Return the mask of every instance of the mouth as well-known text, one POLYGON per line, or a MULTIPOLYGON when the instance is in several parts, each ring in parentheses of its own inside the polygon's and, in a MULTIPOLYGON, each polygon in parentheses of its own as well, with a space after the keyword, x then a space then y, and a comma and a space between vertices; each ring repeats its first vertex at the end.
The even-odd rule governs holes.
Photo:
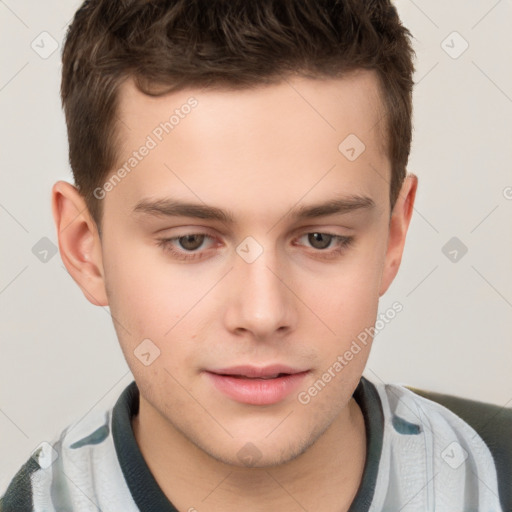
POLYGON ((215 389, 231 399, 241 403, 256 405, 268 405, 280 402, 292 393, 301 383, 310 370, 295 368, 283 365, 272 365, 264 367, 246 366, 248 365, 204 371, 215 389))
POLYGON ((242 379, 265 380, 278 378, 289 375, 291 375, 287 373, 280 373, 272 375, 257 377, 253 377, 245 375, 227 374, 219 374, 219 375, 227 377, 231 377, 241 379, 242 379))
POLYGON ((207 371, 215 374, 227 376, 251 379, 256 378, 264 379, 275 378, 287 375, 292 375, 306 371, 306 369, 295 368, 281 364, 274 364, 261 367, 250 365, 242 365, 225 368, 210 370, 207 371))

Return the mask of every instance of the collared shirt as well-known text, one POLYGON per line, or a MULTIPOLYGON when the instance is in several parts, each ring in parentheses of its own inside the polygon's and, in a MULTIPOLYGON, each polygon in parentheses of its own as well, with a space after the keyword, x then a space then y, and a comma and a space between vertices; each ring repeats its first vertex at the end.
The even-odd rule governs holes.
MULTIPOLYGON (((501 512, 495 463, 487 445, 474 429, 451 411, 437 403, 422 397, 401 385, 374 382, 363 375, 353 395, 363 413, 366 431, 367 454, 362 480, 349 512, 501 512)), ((45 444, 29 458, 13 478, 0 502, 0 512, 120 512, 178 512, 157 484, 144 459, 133 434, 131 419, 139 410, 139 391, 134 380, 123 390, 114 407, 92 413, 78 423, 71 424, 51 443, 45 444)))

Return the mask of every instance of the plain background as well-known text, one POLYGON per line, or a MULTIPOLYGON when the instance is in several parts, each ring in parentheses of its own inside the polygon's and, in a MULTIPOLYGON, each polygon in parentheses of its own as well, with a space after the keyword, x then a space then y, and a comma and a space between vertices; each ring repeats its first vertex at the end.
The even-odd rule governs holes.
MULTIPOLYGON (((412 32, 417 55, 414 100, 414 137, 408 170, 419 176, 419 189, 400 273, 379 306, 382 313, 398 300, 404 310, 378 334, 365 373, 373 379, 404 384, 489 402, 512 407, 511 347, 512 311, 512 69, 509 58, 512 51, 512 0, 449 1, 398 0, 396 4, 404 25, 412 32), (455 236, 460 247, 444 246, 455 236), (462 256, 461 243, 468 249, 462 256)), ((42 262, 32 250, 45 237, 56 246, 57 239, 50 208, 50 188, 57 179, 72 180, 67 158, 67 139, 59 96, 61 39, 80 2, 0 0, 1 32, 0 93, 2 150, 1 155, 0 213, 2 248, 0 275, 1 346, 0 355, 0 493, 39 443, 52 440, 67 424, 78 420, 95 408, 112 405, 132 377, 120 349, 107 308, 92 306, 66 272, 58 253, 42 262), (58 47, 50 56, 53 38, 58 47)))

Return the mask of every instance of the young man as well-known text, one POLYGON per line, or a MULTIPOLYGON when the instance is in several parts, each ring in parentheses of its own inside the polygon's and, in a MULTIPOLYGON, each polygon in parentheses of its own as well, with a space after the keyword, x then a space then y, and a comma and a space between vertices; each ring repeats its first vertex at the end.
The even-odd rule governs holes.
POLYGON ((110 309, 121 347, 134 378, 114 407, 68 427, 55 440, 33 455, 14 478, 1 502, 3 511, 294 511, 501 511, 509 502, 506 478, 484 438, 454 412, 401 386, 380 384, 362 377, 372 339, 379 301, 398 272, 415 198, 418 178, 406 172, 411 136, 412 47, 390 1, 289 0, 229 1, 221 0, 125 1, 94 0, 83 3, 70 27, 63 54, 62 98, 67 120, 71 163, 77 187, 61 181, 53 187, 53 209, 63 263, 90 302, 110 309))

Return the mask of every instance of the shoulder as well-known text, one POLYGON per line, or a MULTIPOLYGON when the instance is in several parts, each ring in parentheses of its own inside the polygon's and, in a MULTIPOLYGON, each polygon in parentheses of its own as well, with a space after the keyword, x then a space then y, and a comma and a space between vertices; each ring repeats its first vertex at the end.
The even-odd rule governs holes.
POLYGON ((101 500, 100 495, 111 496, 125 491, 122 485, 124 481, 119 466, 113 442, 111 426, 112 408, 109 408, 91 412, 83 419, 69 425, 50 441, 41 443, 11 480, 4 494, 0 499, 0 512, 22 512, 36 510, 74 510, 74 504, 82 502, 84 493, 93 500, 101 500), (109 478, 105 479, 107 473, 109 478))
POLYGON ((440 405, 449 410, 474 428, 483 439, 489 444, 494 446, 498 445, 502 448, 504 457, 508 457, 508 461, 512 464, 512 408, 503 407, 493 404, 459 397, 452 395, 439 393, 408 387, 411 392, 418 396, 440 405))
POLYGON ((444 394, 415 388, 408 389, 423 400, 428 400, 445 408, 472 427, 489 449, 495 462, 501 499, 505 510, 512 510, 512 408, 504 407, 484 402, 467 399, 448 394, 444 394))
MULTIPOLYGON (((446 473, 450 477, 468 472, 477 476, 488 483, 495 482, 503 510, 512 510, 512 409, 449 395, 411 388, 396 384, 377 384, 382 403, 393 433, 410 434, 425 432, 425 444, 431 446, 433 464, 445 469, 451 468, 453 471, 446 473)), ((409 447, 411 442, 403 442, 409 447)))

